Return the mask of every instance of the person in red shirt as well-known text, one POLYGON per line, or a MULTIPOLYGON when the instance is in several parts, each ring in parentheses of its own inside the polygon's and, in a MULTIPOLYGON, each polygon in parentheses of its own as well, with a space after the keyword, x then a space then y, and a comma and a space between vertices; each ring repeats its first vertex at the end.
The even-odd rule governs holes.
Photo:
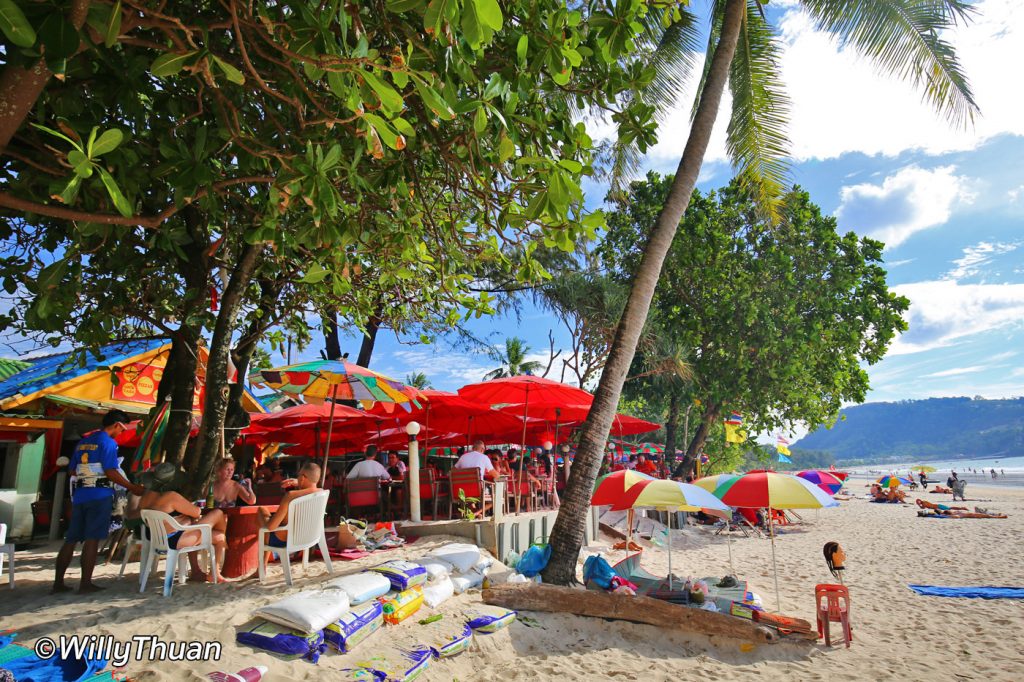
POLYGON ((654 462, 648 461, 644 454, 639 454, 638 456, 635 470, 642 473, 652 476, 657 476, 657 466, 654 462))

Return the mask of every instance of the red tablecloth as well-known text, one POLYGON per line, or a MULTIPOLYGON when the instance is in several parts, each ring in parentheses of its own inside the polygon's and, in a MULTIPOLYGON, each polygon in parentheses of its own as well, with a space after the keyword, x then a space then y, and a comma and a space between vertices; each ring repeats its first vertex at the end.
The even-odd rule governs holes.
MULTIPOLYGON (((260 526, 257 506, 244 506, 223 509, 227 517, 226 548, 224 565, 221 574, 227 578, 247 578, 258 570, 258 546, 257 537, 260 526)), ((277 510, 277 506, 266 506, 267 510, 272 513, 277 510)))

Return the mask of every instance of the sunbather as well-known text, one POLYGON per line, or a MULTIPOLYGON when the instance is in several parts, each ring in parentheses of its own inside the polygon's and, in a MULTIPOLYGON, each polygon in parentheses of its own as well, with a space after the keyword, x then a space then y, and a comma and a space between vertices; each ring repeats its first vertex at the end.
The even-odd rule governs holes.
POLYGON ((1001 519, 1009 518, 1004 514, 998 514, 953 510, 938 512, 930 511, 919 511, 918 515, 922 517, 957 518, 1001 519))
POLYGON ((933 503, 929 501, 918 498, 916 501, 917 506, 924 509, 928 509, 940 512, 947 512, 955 510, 962 511, 970 511, 965 507, 954 507, 946 505, 933 503))
POLYGON ((930 491, 932 493, 944 493, 948 494, 954 492, 949 488, 945 487, 941 485, 936 485, 935 488, 930 491))

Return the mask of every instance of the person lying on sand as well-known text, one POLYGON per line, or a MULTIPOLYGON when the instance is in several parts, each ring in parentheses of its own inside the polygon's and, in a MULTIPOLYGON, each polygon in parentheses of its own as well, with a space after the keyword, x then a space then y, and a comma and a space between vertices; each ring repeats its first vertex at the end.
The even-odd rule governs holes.
POLYGON ((940 512, 948 512, 952 510, 965 511, 969 511, 967 507, 954 507, 946 505, 933 503, 929 501, 918 498, 916 501, 917 506, 924 509, 928 509, 940 512))
POLYGON ((1009 518, 1004 514, 991 513, 984 509, 976 507, 974 512, 966 511, 962 511, 958 509, 952 509, 940 511, 919 511, 918 515, 924 517, 932 516, 943 518, 968 518, 991 519, 1004 519, 1009 518))
POLYGON ((952 489, 945 487, 941 485, 936 485, 935 488, 930 491, 932 493, 944 493, 949 494, 953 492, 952 489))

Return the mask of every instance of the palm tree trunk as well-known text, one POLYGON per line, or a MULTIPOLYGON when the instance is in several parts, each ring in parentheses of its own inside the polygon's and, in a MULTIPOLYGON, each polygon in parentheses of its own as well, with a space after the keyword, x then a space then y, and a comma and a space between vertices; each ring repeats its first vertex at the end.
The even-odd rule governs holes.
POLYGON ((664 260, 692 195, 710 139, 736 47, 746 8, 746 0, 728 0, 719 41, 711 58, 711 64, 689 135, 673 184, 644 252, 595 395, 591 411, 582 431, 580 446, 565 493, 565 501, 558 514, 550 539, 553 554, 543 575, 545 582, 566 585, 576 582, 576 568, 580 549, 583 545, 589 502, 621 391, 645 323, 664 260))

